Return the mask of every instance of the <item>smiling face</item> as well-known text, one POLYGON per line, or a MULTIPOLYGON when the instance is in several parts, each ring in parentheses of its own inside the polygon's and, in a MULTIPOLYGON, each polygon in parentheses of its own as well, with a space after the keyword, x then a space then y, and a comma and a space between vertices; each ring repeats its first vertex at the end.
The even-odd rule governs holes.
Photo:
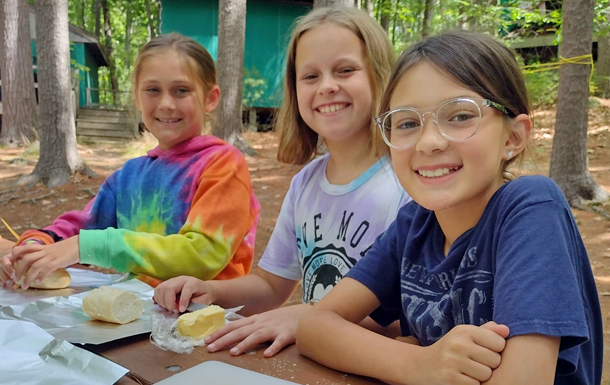
POLYGON ((159 142, 159 146, 165 150, 169 149, 200 134, 204 121, 205 114, 212 111, 216 107, 220 94, 216 85, 206 95, 202 85, 194 79, 186 69, 185 61, 190 59, 183 60, 178 52, 174 50, 167 50, 149 57, 142 63, 136 87, 136 104, 142 115, 143 123, 159 142))
POLYGON ((303 120, 311 129, 324 138, 327 146, 357 139, 368 143, 373 97, 370 77, 365 57, 363 44, 355 34, 346 28, 331 23, 327 23, 309 30, 302 35, 297 43, 295 64, 296 74, 296 90, 299 112, 303 120))
MULTIPOLYGON (((466 216, 481 213, 494 192, 503 184, 502 167, 507 158, 506 150, 512 149, 509 132, 502 114, 493 108, 485 107, 481 110, 482 119, 479 129, 472 137, 460 142, 449 141, 442 136, 432 119, 427 119, 419 140, 412 146, 403 150, 390 149, 395 171, 402 185, 414 200, 427 209, 439 212, 450 210, 466 216)), ((390 109, 401 107, 411 107, 422 109, 435 107, 449 99, 460 97, 481 98, 478 94, 458 83, 445 73, 439 71, 425 60, 407 70, 398 83, 390 100, 390 109)))

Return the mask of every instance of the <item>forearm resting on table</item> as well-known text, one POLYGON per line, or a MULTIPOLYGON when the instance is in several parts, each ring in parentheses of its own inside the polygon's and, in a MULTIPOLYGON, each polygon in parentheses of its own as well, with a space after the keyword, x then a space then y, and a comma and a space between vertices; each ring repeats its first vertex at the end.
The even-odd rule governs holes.
POLYGON ((420 347, 410 344, 406 344, 378 334, 346 320, 334 312, 316 309, 304 315, 301 319, 297 332, 297 346, 300 353, 336 370, 377 378, 387 381, 399 382, 401 372, 417 373, 417 351, 420 347))
POLYGON ((214 281, 214 290, 216 294, 217 304, 223 307, 228 308, 240 306, 245 306, 239 313, 245 316, 256 314, 277 308, 283 305, 292 294, 299 281, 288 280, 261 269, 257 268, 249 274, 245 276, 230 280, 222 281, 214 281))
POLYGON ((378 334, 380 334, 390 338, 398 338, 401 334, 400 325, 398 321, 393 322, 393 323, 386 327, 381 326, 370 317, 367 317, 359 323, 359 325, 378 334))

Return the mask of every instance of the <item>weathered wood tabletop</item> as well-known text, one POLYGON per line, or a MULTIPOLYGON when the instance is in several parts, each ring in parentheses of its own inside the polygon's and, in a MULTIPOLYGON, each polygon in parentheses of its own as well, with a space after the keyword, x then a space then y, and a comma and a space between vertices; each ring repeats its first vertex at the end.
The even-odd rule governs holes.
POLYGON ((318 385, 347 385, 382 384, 382 382, 374 379, 339 372, 325 367, 307 358, 300 355, 294 345, 290 346, 271 358, 264 358, 262 354, 266 346, 262 345, 257 349, 242 355, 234 357, 229 354, 227 350, 210 354, 204 347, 198 347, 190 354, 181 354, 162 350, 149 342, 149 334, 145 334, 114 341, 99 345, 84 345, 85 348, 110 360, 130 370, 126 376, 143 385, 153 384, 183 370, 190 368, 203 362, 212 360, 219 361, 264 374, 301 384, 318 385))

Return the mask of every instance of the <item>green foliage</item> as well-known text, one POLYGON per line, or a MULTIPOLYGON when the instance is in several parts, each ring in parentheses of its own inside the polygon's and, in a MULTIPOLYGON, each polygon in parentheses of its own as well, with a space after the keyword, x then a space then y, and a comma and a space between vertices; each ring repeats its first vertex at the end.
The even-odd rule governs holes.
MULTIPOLYGON (((488 33, 501 39, 518 40, 526 37, 547 34, 555 34, 558 38, 554 43, 559 44, 561 34, 562 10, 542 7, 544 1, 500 0, 433 0, 432 5, 432 17, 429 34, 437 34, 442 31, 454 29, 467 29, 488 33)), ((374 4, 373 15, 382 25, 386 24, 388 28, 388 33, 397 51, 401 51, 409 45, 421 39, 424 33, 425 6, 426 0, 371 0, 374 4)), ((610 0, 596 0, 594 27, 597 34, 610 34, 610 0)))
POLYGON ((598 73, 598 69, 596 67, 593 76, 593 81, 592 81, 594 89, 592 92, 594 92, 596 96, 604 98, 610 98, 610 93, 605 93, 605 90, 610 90, 610 76, 603 76, 598 73))
POLYGON ((529 73, 525 73, 525 80, 531 100, 531 102, 534 108, 543 107, 547 107, 552 105, 556 102, 559 80, 559 74, 557 69, 548 71, 529 73))
MULTIPOLYGON (((537 8, 537 1, 529 8, 523 7, 524 2, 519 0, 500 0, 496 1, 482 0, 469 1, 463 0, 433 0, 430 34, 436 34, 442 31, 453 29, 464 29, 480 31, 502 38, 513 39, 549 32, 553 33, 559 29, 561 24, 561 10, 552 10, 542 11, 537 8)), ((389 27, 389 34, 398 52, 412 43, 421 39, 424 33, 425 0, 374 0, 374 14, 377 20, 383 24, 384 20, 388 21, 389 27)), ((610 0, 601 0, 606 2, 610 0)))
MULTIPOLYGON (((562 10, 538 9, 544 1, 502 0, 433 0, 429 30, 425 31, 426 0, 368 0, 373 2, 373 15, 383 25, 387 26, 389 36, 398 52, 414 42, 420 40, 425 33, 436 34, 442 31, 459 28, 480 31, 507 41, 513 41, 535 35, 550 34, 557 36, 554 44, 558 44, 561 34, 562 10)), ((160 0, 107 0, 109 5, 115 62, 122 99, 131 91, 131 75, 138 50, 150 39, 149 22, 153 24, 153 33, 157 33, 160 25, 160 0), (132 22, 128 39, 128 14, 132 14, 132 22)), ((98 0, 68 0, 70 22, 100 37, 100 45, 105 46, 103 14, 100 31, 95 31, 95 17, 94 6, 98 0)), ((558 71, 526 75, 534 104, 545 105, 552 103, 556 99, 558 71)), ((242 103, 246 106, 254 105, 262 98, 269 85, 256 69, 252 68, 244 71, 242 103)), ((597 34, 610 34, 610 0, 595 0, 595 30, 597 34)), ((102 67, 99 71, 100 89, 110 90, 109 69, 102 67)), ((112 93, 101 91, 100 96, 102 102, 112 103, 112 93)))
POLYGON ((242 105, 246 107, 250 107, 263 100, 264 95, 268 87, 268 82, 255 67, 250 70, 244 68, 243 77, 242 105))
MULTIPOLYGON (((126 102, 130 99, 129 94, 132 88, 131 75, 133 68, 133 63, 140 48, 150 39, 149 32, 149 21, 145 0, 107 0, 110 11, 110 21, 112 36, 112 43, 114 50, 114 58, 122 102, 126 102), (129 39, 130 51, 126 51, 127 25, 127 15, 129 11, 132 15, 132 22, 129 39)), ((100 22, 101 26, 100 31, 95 31, 96 17, 94 10, 95 0, 68 0, 68 14, 70 23, 86 30, 99 38, 100 45, 105 47, 104 24, 103 13, 100 8, 100 22)), ((160 22, 159 17, 160 0, 148 0, 154 31, 158 31, 160 22)), ((111 90, 111 85, 108 68, 102 66, 99 70, 99 88, 103 90, 111 90)), ((101 91, 99 102, 113 104, 111 92, 101 91)))
POLYGON ((610 0, 596 0, 594 6, 595 12, 594 27, 594 31, 600 35, 606 35, 610 33, 610 0))
MULTIPOLYGON (((411 44, 421 39, 426 32, 432 35, 451 29, 464 29, 478 31, 489 34, 507 42, 514 42, 531 36, 550 35, 555 36, 553 44, 558 45, 561 39, 562 9, 551 9, 549 2, 538 0, 531 1, 513 0, 432 0, 432 17, 429 30, 425 31, 426 0, 373 0, 374 4, 374 16, 382 24, 387 26, 389 35, 398 53, 411 44)), ((557 96, 559 70, 552 70, 543 72, 524 74, 534 107, 554 105, 557 96)), ((610 33, 610 0, 595 0, 594 32, 599 35, 610 33)), ((610 81, 598 76, 591 86, 592 93, 602 81, 610 81)))

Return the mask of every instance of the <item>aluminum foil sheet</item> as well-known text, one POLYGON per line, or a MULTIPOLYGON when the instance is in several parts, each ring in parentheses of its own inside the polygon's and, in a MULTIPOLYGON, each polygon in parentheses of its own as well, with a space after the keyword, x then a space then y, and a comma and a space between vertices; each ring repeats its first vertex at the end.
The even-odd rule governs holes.
POLYGON ((61 384, 66 385, 86 385, 90 384, 109 385, 113 384, 126 374, 128 370, 106 359, 64 341, 59 341, 36 325, 29 322, 10 320, 0 320, 0 371, 1 375, 0 382, 4 384, 39 385, 61 384))
POLYGON ((148 285, 138 280, 133 279, 124 282, 108 285, 119 289, 131 291, 142 300, 144 311, 140 318, 130 323, 122 325, 93 320, 82 311, 82 300, 92 288, 76 294, 55 296, 36 300, 32 302, 0 307, 0 319, 29 321, 39 326, 57 339, 65 340, 72 343, 91 344, 100 344, 131 336, 151 332, 151 326, 150 319, 153 314, 165 314, 169 313, 151 301, 155 290, 148 285))

